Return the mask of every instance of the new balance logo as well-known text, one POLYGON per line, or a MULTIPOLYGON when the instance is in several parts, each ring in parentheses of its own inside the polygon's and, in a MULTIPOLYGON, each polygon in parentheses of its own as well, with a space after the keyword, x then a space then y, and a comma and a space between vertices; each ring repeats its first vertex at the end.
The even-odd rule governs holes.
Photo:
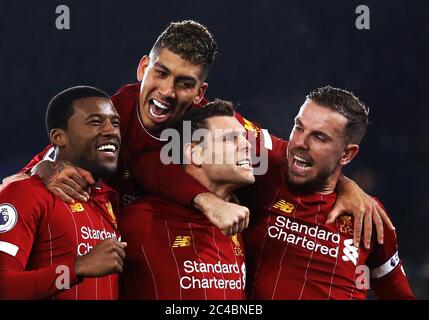
POLYGON ((177 236, 172 246, 173 248, 182 247, 187 247, 191 245, 191 236, 177 236))
POLYGON ((292 213, 295 208, 295 206, 294 205, 290 203, 285 201, 286 200, 278 200, 272 207, 275 209, 277 209, 286 213, 292 213))
POLYGON ((358 248, 353 245, 353 239, 347 239, 344 241, 344 245, 343 252, 344 256, 342 256, 342 260, 347 262, 348 261, 352 261, 354 265, 357 265, 358 253, 358 248))

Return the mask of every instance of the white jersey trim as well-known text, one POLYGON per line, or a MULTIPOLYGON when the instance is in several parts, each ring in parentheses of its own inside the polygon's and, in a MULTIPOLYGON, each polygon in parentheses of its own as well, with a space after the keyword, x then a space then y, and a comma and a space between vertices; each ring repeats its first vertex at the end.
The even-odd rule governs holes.
MULTIPOLYGON (((55 147, 56 146, 51 146, 53 147, 50 147, 43 157, 42 160, 42 161, 46 160, 50 161, 54 161, 56 160, 55 147)), ((37 166, 33 166, 33 167, 30 171, 31 174, 34 174, 34 168, 37 166)))
POLYGON ((273 148, 272 140, 270 135, 267 129, 261 129, 261 132, 263 136, 264 146, 267 149, 272 150, 273 148))
POLYGON ((371 278, 377 279, 383 277, 389 273, 399 265, 400 261, 398 250, 391 258, 382 265, 376 268, 371 271, 371 278))
POLYGON ((14 257, 15 257, 19 249, 19 247, 13 244, 8 242, 0 241, 0 251, 10 255, 14 257))

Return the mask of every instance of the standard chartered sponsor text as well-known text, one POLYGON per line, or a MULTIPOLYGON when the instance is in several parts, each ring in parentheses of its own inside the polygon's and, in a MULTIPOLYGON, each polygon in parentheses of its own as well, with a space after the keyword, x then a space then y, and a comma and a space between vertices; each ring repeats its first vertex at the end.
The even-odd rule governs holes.
POLYGON ((240 268, 238 263, 228 264, 223 264, 219 261, 215 264, 186 260, 183 264, 185 272, 189 274, 181 277, 180 280, 180 286, 184 289, 212 288, 221 289, 243 290, 245 286, 240 270, 245 270, 245 268, 240 268), (236 275, 236 279, 227 279, 225 275, 232 274, 236 275), (198 276, 196 274, 205 274, 205 277, 198 276), (213 277, 209 277, 210 273, 214 275, 213 277), (219 277, 215 276, 219 274, 219 277))
POLYGON ((300 246, 310 251, 319 252, 324 255, 328 255, 334 258, 338 257, 338 245, 340 241, 340 235, 323 229, 318 226, 311 227, 307 225, 297 222, 283 216, 277 216, 275 224, 268 227, 268 235, 273 238, 298 246, 300 246), (321 244, 308 238, 309 237, 334 243, 335 247, 331 247, 321 244), (300 235, 294 234, 299 233, 300 235))
MULTIPOLYGON (((82 239, 87 240, 100 240, 111 239, 118 240, 116 232, 110 232, 103 228, 103 230, 92 229, 92 228, 86 226, 82 226, 81 229, 81 235, 82 239)), ((77 251, 78 255, 83 255, 89 252, 93 247, 92 243, 87 242, 83 242, 78 244, 77 251)))

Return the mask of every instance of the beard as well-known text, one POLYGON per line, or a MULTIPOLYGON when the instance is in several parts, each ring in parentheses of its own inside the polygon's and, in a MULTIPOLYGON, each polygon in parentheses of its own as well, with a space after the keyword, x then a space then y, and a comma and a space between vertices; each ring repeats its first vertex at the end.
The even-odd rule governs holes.
POLYGON ((315 193, 323 191, 328 179, 333 172, 327 168, 324 169, 318 172, 315 177, 302 181, 297 181, 292 178, 288 169, 287 172, 286 182, 291 191, 295 193, 300 194, 306 195, 315 193))
POLYGON ((102 180, 100 179, 105 179, 115 174, 117 168, 117 164, 112 164, 110 165, 101 163, 95 160, 91 160, 84 157, 82 157, 75 162, 74 161, 75 165, 76 165, 85 170, 91 173, 95 181, 102 180))

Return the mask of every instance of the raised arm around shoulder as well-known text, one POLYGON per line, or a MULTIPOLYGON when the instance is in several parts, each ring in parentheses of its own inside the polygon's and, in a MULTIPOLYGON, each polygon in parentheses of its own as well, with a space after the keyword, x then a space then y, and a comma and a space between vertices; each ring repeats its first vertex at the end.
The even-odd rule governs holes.
POLYGON ((226 235, 234 235, 242 232, 249 224, 249 220, 250 216, 248 208, 237 204, 225 201, 213 194, 208 192, 209 193, 203 193, 196 196, 193 203, 196 208, 201 210, 212 223, 217 227, 226 235))
POLYGON ((185 205, 191 205, 198 209, 216 226, 226 234, 235 234, 240 232, 248 226, 249 210, 245 207, 225 201, 210 192, 196 180, 184 171, 180 165, 172 164, 165 165, 161 163, 159 150, 144 153, 134 160, 134 166, 141 164, 133 175, 144 188, 148 192, 153 193, 170 200, 185 205))
POLYGON ((86 202, 89 198, 89 190, 91 185, 95 183, 95 181, 91 174, 87 171, 74 165, 67 161, 55 161, 43 160, 36 165, 32 170, 32 175, 38 175, 41 179, 49 191, 67 203, 72 203, 76 200, 86 202))
POLYGON ((174 164, 163 164, 160 159, 160 151, 156 150, 150 151, 144 152, 134 159, 132 159, 132 167, 137 169, 133 170, 133 174, 139 184, 148 192, 155 194, 172 201, 185 205, 192 205, 192 201, 198 194, 207 192, 209 191, 196 180, 184 171, 180 165, 174 164))
POLYGON ((384 236, 383 227, 383 221, 385 222, 389 229, 394 230, 395 228, 383 208, 372 197, 367 194, 352 180, 342 175, 341 175, 338 181, 337 186, 338 198, 334 208, 328 216, 326 223, 333 223, 338 216, 345 213, 353 214, 354 218, 354 242, 355 246, 359 246, 362 230, 364 227, 364 243, 366 248, 369 249, 371 240, 373 222, 376 228, 378 242, 382 245, 384 236))

